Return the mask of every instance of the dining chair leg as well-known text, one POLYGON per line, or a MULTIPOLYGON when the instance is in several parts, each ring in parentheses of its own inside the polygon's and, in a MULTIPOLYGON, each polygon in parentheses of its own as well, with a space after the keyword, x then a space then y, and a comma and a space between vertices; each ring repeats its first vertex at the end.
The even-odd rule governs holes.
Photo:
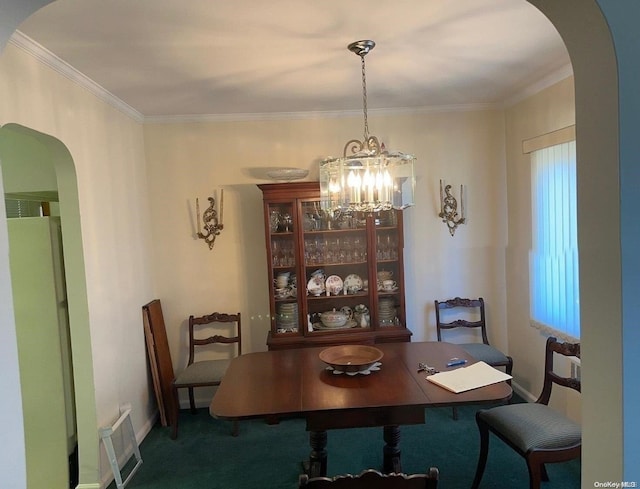
POLYGON ((189 393, 190 409, 191 414, 196 414, 197 412, 195 404, 194 392, 194 388, 189 387, 191 388, 188 388, 189 393))
POLYGON ((458 411, 456 407, 453 407, 452 410, 452 417, 454 420, 458 420, 458 411))
MULTIPOLYGON (((509 362, 506 367, 505 369, 505 373, 509 375, 512 375, 513 365, 513 361, 512 357, 508 356, 507 357, 509 362)), ((513 396, 512 396, 508 399, 507 404, 512 404, 513 396)), ((507 383, 510 387, 512 384, 512 380, 508 378, 507 383)))
POLYGON ((476 419, 480 435, 480 450, 476 472, 471 488, 472 489, 478 489, 485 469, 488 455, 489 443, 489 431, 487 426, 479 419, 476 413, 476 419))
POLYGON ((171 437, 174 441, 177 437, 178 431, 179 407, 178 389, 174 387, 173 390, 173 397, 170 416, 171 418, 171 426, 172 428, 171 437))
POLYGON ((234 419, 232 422, 232 436, 237 437, 239 433, 239 423, 237 419, 234 419))
POLYGON ((544 464, 540 464, 541 470, 541 479, 542 481, 547 482, 549 481, 549 477, 546 469, 546 465, 544 464))
POLYGON ((533 461, 527 458, 527 464, 529 473, 530 485, 529 484, 530 489, 540 489, 541 481, 543 478, 544 480, 543 471, 546 475, 546 470, 543 465, 533 461))

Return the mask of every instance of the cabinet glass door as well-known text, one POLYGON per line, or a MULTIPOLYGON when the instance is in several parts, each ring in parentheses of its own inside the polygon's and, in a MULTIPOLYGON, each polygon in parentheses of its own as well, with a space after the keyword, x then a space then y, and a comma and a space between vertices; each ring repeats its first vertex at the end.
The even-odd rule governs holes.
POLYGON ((404 326, 403 282, 402 251, 401 235, 398 231, 398 217, 396 211, 392 210, 379 213, 375 221, 376 251, 376 282, 378 295, 377 306, 377 322, 379 327, 404 326))
POLYGON ((269 254, 271 261, 270 265, 272 294, 274 305, 272 309, 275 313, 273 319, 276 334, 298 333, 300 326, 299 322, 300 314, 298 302, 297 282, 296 271, 297 264, 296 259, 295 220, 293 203, 270 203, 267 209, 269 221, 269 254))
POLYGON ((301 292, 305 298, 304 304, 307 323, 307 334, 313 335, 329 332, 333 334, 342 331, 352 331, 356 328, 371 328, 371 323, 369 286, 371 282, 369 274, 366 218, 346 213, 328 213, 320 210, 319 201, 304 201, 301 205, 304 230, 303 234, 304 266, 304 285, 300 283, 301 292))

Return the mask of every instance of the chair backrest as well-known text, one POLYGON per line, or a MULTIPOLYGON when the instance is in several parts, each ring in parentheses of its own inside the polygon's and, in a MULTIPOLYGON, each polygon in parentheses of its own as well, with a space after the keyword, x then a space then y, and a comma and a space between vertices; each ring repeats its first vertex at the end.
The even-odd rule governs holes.
POLYGON ((486 329, 485 306, 483 298, 472 299, 456 297, 445 301, 434 300, 435 305, 437 336, 438 341, 442 341, 442 330, 458 328, 480 328, 483 343, 489 345, 486 329), (450 311, 455 310, 454 312, 459 313, 462 317, 444 323, 441 316, 442 311, 450 311), (471 313, 480 318, 473 321, 466 319, 471 313))
POLYGON ((565 377, 558 374, 554 371, 554 354, 558 354, 567 357, 575 357, 580 358, 580 343, 559 342, 555 337, 549 337, 546 342, 545 365, 545 372, 542 392, 536 402, 543 404, 548 404, 550 397, 553 384, 557 384, 561 386, 571 388, 581 393, 581 382, 579 378, 570 376, 565 377))
POLYGON ((402 474, 383 474, 377 470, 369 469, 355 476, 350 474, 338 476, 332 478, 324 477, 318 477, 310 478, 305 475, 300 476, 299 484, 299 488, 314 489, 436 489, 438 480, 438 469, 431 467, 426 474, 414 474, 410 475, 402 474))
POLYGON ((199 317, 189 316, 189 356, 188 365, 191 365, 195 360, 195 356, 197 347, 217 343, 224 344, 237 345, 237 356, 241 355, 242 351, 241 332, 241 313, 231 314, 214 312, 214 313, 199 317), (230 328, 229 335, 216 334, 201 338, 198 335, 197 326, 208 325, 213 325, 216 323, 227 324, 230 328))

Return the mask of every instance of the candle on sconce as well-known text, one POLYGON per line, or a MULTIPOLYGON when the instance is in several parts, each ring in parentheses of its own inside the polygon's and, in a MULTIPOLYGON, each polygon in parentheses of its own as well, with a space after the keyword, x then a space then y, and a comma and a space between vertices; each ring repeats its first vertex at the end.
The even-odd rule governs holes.
POLYGON ((440 197, 441 209, 440 214, 442 215, 444 212, 444 199, 443 186, 443 182, 441 178, 440 180, 440 197))
POLYGON ((461 218, 464 218, 464 205, 463 190, 463 186, 461 183, 460 188, 460 200, 461 214, 461 218))
POLYGON ((196 196, 196 208, 197 226, 197 232, 199 233, 201 228, 200 223, 200 215, 199 200, 196 196))
POLYGON ((224 189, 221 189, 220 195, 219 212, 219 224, 222 225, 223 221, 223 215, 224 189))

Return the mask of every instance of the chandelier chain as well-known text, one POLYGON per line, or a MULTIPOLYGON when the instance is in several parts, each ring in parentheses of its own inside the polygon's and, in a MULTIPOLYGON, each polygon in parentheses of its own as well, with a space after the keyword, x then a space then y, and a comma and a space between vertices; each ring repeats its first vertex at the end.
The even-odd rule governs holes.
POLYGON ((360 54, 361 60, 362 77, 363 99, 364 127, 364 136, 363 143, 366 144, 369 138, 369 133, 367 111, 367 96, 366 81, 365 58, 366 53, 360 54))

